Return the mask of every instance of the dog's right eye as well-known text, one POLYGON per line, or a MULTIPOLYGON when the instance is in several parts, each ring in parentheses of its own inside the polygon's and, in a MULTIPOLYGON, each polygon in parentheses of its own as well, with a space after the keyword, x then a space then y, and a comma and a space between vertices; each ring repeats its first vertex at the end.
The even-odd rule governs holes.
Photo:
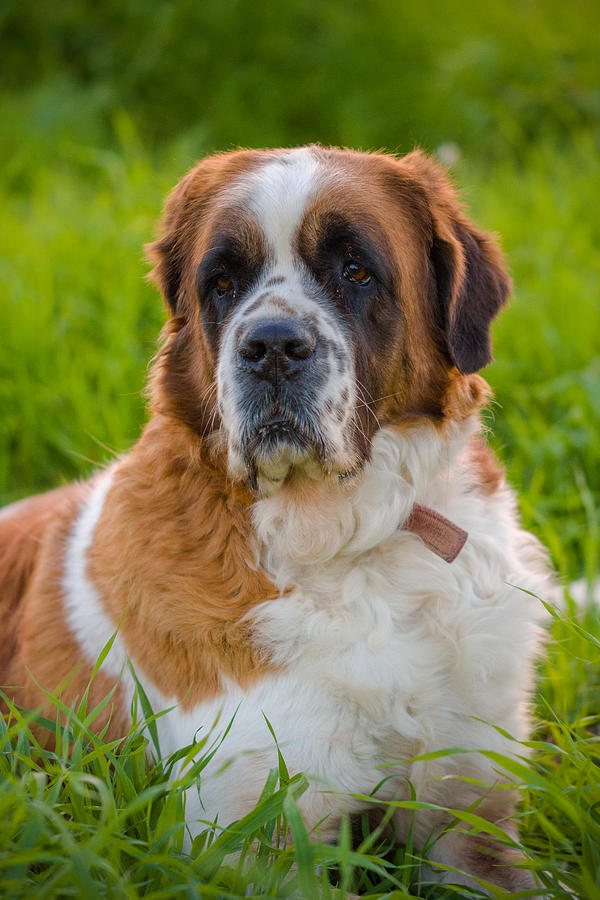
POLYGON ((221 275, 216 279, 215 284, 215 288, 216 292, 219 297, 223 297, 225 295, 234 291, 234 283, 232 278, 226 275, 221 275))
POLYGON ((353 282, 353 283, 362 287, 366 287, 372 281, 372 274, 366 267, 350 259, 345 264, 343 270, 343 275, 346 280, 353 282))

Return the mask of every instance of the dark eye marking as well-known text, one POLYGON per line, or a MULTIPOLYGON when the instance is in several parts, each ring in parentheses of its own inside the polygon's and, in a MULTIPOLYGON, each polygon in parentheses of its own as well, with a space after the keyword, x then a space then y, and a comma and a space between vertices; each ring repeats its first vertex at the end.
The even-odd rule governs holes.
POLYGON ((202 305, 215 303, 221 312, 225 313, 243 292, 247 291, 255 280, 263 260, 252 259, 230 240, 226 240, 216 245, 204 256, 197 269, 196 278, 198 297, 202 305))
POLYGON ((360 293, 367 289, 372 293, 389 283, 389 268, 385 244, 382 240, 375 225, 368 219, 361 221, 352 221, 339 214, 331 213, 321 219, 321 236, 317 248, 308 250, 307 254, 309 263, 322 283, 326 284, 336 294, 347 294, 358 302, 360 293))
POLYGON ((243 288, 251 279, 243 268, 238 266, 230 259, 224 259, 213 267, 208 267, 201 272, 202 264, 199 270, 198 277, 198 290, 201 303, 214 303, 220 312, 225 313, 237 299, 243 288))

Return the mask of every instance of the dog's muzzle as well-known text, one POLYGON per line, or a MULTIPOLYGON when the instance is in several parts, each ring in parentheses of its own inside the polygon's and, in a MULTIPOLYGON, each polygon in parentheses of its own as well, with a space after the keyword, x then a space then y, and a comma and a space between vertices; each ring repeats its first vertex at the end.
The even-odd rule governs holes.
POLYGON ((227 434, 229 470, 234 477, 245 477, 261 494, 274 490, 291 476, 319 479, 346 472, 356 465, 348 432, 353 410, 352 369, 348 345, 342 332, 335 329, 331 316, 325 314, 319 305, 302 298, 297 301, 298 312, 290 310, 290 303, 274 298, 263 312, 251 310, 249 319, 243 310, 233 319, 223 342, 218 374, 220 413, 227 434))
POLYGON ((317 332, 301 320, 290 317, 256 319, 238 338, 236 348, 236 375, 241 391, 240 411, 242 415, 243 431, 240 442, 249 473, 258 470, 270 473, 274 480, 278 480, 293 466, 310 457, 323 457, 324 447, 319 427, 318 400, 323 379, 323 353, 317 332))

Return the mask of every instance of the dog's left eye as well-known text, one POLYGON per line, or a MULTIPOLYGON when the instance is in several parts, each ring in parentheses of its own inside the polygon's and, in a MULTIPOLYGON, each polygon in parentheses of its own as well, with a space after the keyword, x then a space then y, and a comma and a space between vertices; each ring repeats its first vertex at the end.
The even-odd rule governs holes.
POLYGON ((343 274, 346 279, 360 286, 365 286, 369 284, 372 278, 372 274, 362 265, 353 261, 349 261, 344 265, 343 274))
POLYGON ((234 291, 234 283, 232 278, 226 275, 221 275, 216 279, 215 284, 215 289, 218 296, 221 297, 226 294, 234 291))

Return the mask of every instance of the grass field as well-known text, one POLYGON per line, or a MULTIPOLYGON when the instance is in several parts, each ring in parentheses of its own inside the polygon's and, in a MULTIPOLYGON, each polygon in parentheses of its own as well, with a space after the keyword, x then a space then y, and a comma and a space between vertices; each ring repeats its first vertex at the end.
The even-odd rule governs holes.
MULTIPOLYGON (((406 3, 404 20, 383 0, 350 13, 336 0, 319 6, 319 40, 312 39, 311 4, 294 0, 278 19, 268 3, 197 4, 157 2, 154 26, 138 0, 106 1, 92 21, 82 0, 66 0, 52 19, 38 0, 27 15, 12 1, 0 17, 11 90, 0 89, 0 322, 0 504, 87 474, 135 440, 144 419, 143 384, 165 314, 158 294, 146 282, 142 245, 151 239, 165 193, 202 152, 236 143, 262 145, 318 139, 408 150, 416 142, 433 151, 442 140, 459 141, 462 152, 452 171, 478 224, 499 234, 514 278, 514 298, 494 327, 495 361, 485 373, 496 394, 485 421, 519 496, 524 522, 544 540, 564 584, 583 577, 590 585, 600 570, 600 194, 597 32, 590 24, 591 4, 578 1, 571 12, 557 2, 520 4, 517 11, 498 1, 476 10, 457 2, 406 3), (193 48, 182 39, 193 27, 203 27, 208 40, 193 48), (210 101, 189 115, 198 79, 210 101), (246 33, 261 33, 256 59, 246 54, 246 33), (453 16, 454 28, 444 30, 441 13, 453 16)), ((386 898, 479 896, 423 883, 412 847, 389 847, 377 833, 352 846, 345 827, 335 848, 309 842, 295 804, 305 780, 289 778, 284 763, 272 774, 257 810, 231 830, 207 832, 188 853, 182 842, 184 791, 198 778, 210 744, 196 748, 198 763, 186 776, 168 781, 174 759, 148 764, 146 748, 153 735, 152 716, 141 696, 135 726, 122 747, 106 746, 83 699, 51 754, 37 746, 29 715, 15 709, 0 732, 0 897, 270 897, 341 898, 351 892, 386 898), (282 818, 290 826, 294 844, 285 847, 278 838, 282 818)), ((554 622, 546 656, 540 661, 531 765, 502 761, 522 791, 521 831, 529 862, 553 898, 600 899, 600 621, 597 609, 567 603, 554 622)))
MULTIPOLYGON (((256 809, 229 829, 207 829, 187 851, 182 848, 185 789, 193 790, 210 755, 210 736, 199 735, 197 744, 150 767, 145 749, 155 746, 154 716, 141 695, 136 725, 122 745, 106 744, 93 728, 99 709, 88 711, 85 696, 77 709, 61 710, 68 717, 64 730, 48 721, 45 726, 56 733, 56 752, 41 749, 30 729, 32 718, 15 709, 0 732, 0 897, 157 898, 186 897, 227 898, 264 897, 342 900, 350 891, 374 898, 394 900, 411 897, 442 898, 488 896, 475 890, 430 885, 420 866, 421 856, 409 846, 393 846, 365 827, 362 840, 351 842, 349 825, 345 821, 336 847, 309 839, 295 804, 307 784, 302 774, 290 778, 283 759, 271 773, 256 809), (195 759, 184 775, 168 780, 175 763, 187 754, 195 759), (289 830, 294 841, 287 844, 281 836, 289 830)), ((564 616, 556 622, 550 660, 542 667, 538 703, 541 716, 530 765, 509 758, 496 758, 498 769, 506 771, 521 791, 521 830, 530 868, 537 873, 548 898, 598 898, 598 849, 600 845, 598 766, 598 746, 596 740, 598 683, 578 691, 598 650, 598 638, 564 616)), ((456 820, 456 827, 488 827, 473 810, 456 820)), ((492 888, 495 897, 526 897, 527 893, 509 895, 492 888)), ((585 624, 597 629, 590 614, 585 624)))

